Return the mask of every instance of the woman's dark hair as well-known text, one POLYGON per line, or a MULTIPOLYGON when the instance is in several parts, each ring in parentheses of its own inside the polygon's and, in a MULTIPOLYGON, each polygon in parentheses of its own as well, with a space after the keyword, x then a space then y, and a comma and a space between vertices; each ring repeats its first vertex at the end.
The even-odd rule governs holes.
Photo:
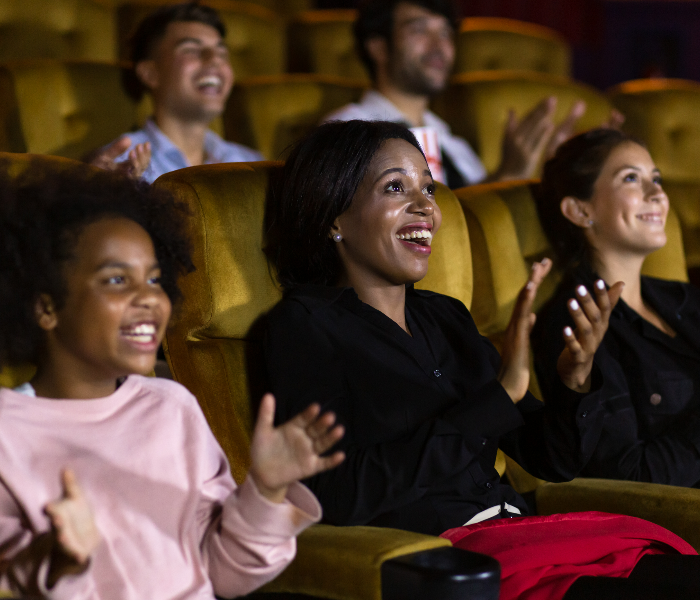
POLYGON ((226 35, 226 28, 217 11, 212 8, 195 1, 172 5, 166 5, 149 14, 139 25, 132 37, 130 43, 130 59, 133 67, 124 71, 122 79, 125 91, 136 101, 140 101, 146 91, 145 87, 137 77, 134 69, 137 63, 152 58, 154 49, 157 44, 163 37, 169 24, 176 22, 196 22, 211 26, 218 31, 223 39, 226 35))
POLYGON ((279 179, 271 188, 266 215, 267 243, 266 254, 276 268, 278 279, 285 290, 304 284, 334 285, 341 273, 340 260, 334 243, 330 237, 331 227, 337 218, 348 209, 364 177, 373 157, 387 139, 403 139, 422 152, 416 138, 405 126, 391 122, 354 120, 346 122, 331 122, 320 126, 294 146, 279 179))
POLYGON ((161 284, 173 304, 181 295, 176 281, 181 274, 193 270, 186 228, 187 209, 164 190, 153 187, 142 181, 132 181, 122 176, 83 165, 49 169, 33 160, 18 177, 11 176, 12 165, 0 162, 0 365, 35 361, 44 336, 35 319, 35 304, 41 294, 48 294, 58 309, 63 306, 67 292, 63 278, 65 262, 70 259, 81 232, 88 225, 105 218, 124 217, 141 225, 152 239, 161 271, 161 284))
POLYGON ((354 33, 356 49, 372 80, 376 79, 376 66, 366 47, 366 42, 371 39, 379 37, 385 39, 391 47, 394 25, 394 14, 396 6, 401 3, 406 3, 424 8, 433 13, 443 16, 448 20, 454 31, 458 30, 458 21, 452 0, 365 0, 360 3, 358 17, 354 24, 354 33))
POLYGON ((584 258, 587 250, 583 230, 567 219, 561 212, 561 201, 569 196, 582 200, 589 200, 593 195, 595 183, 606 161, 614 149, 621 144, 631 142, 643 145, 640 141, 617 130, 606 128, 599 128, 583 133, 572 138, 559 147, 554 157, 545 163, 541 183, 537 185, 533 189, 540 221, 556 255, 557 262, 563 267, 571 266, 584 258))

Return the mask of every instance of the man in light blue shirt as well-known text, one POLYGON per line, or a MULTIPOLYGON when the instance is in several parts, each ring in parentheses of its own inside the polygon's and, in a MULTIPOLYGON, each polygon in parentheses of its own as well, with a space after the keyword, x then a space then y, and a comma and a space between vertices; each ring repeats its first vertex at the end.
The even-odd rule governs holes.
POLYGON ((141 23, 134 36, 132 44, 133 71, 126 82, 127 90, 137 102, 146 92, 152 96, 154 113, 141 130, 123 135, 100 152, 92 164, 110 169, 117 169, 152 182, 162 174, 181 168, 203 164, 264 160, 261 154, 244 146, 226 141, 208 128, 211 122, 223 113, 234 79, 224 39, 226 29, 215 10, 194 2, 162 7, 150 15, 141 23))

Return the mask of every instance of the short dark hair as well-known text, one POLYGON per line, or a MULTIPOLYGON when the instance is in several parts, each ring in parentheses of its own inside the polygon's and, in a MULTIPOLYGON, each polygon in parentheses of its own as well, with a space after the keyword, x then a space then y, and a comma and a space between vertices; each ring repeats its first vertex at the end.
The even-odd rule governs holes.
POLYGON ((337 218, 349 208, 375 154, 387 139, 403 139, 423 153, 414 135, 404 126, 393 122, 352 120, 345 122, 331 122, 320 126, 295 145, 288 158, 278 180, 271 185, 266 216, 267 243, 266 254, 277 270, 277 278, 286 291, 303 284, 334 285, 340 276, 342 268, 335 244, 330 237, 331 227, 337 218))
POLYGON ((41 294, 48 294, 59 309, 64 305, 67 292, 63 278, 63 264, 70 259, 81 232, 87 225, 105 218, 123 217, 134 221, 144 228, 152 240, 161 271, 161 285, 171 301, 175 304, 181 295, 176 281, 180 275, 193 269, 186 227, 187 208, 174 200, 169 193, 141 181, 133 181, 115 173, 95 169, 86 165, 67 167, 61 170, 44 166, 38 161, 33 161, 18 177, 9 176, 10 164, 0 162, 0 365, 36 361, 44 334, 35 320, 35 304, 41 294))
POLYGON ((563 215, 560 206, 563 199, 569 196, 585 201, 592 197, 595 183, 606 161, 614 149, 623 143, 632 142, 644 146, 643 142, 617 130, 606 128, 598 128, 575 136, 560 146, 553 157, 545 163, 541 182, 533 187, 533 191, 541 224, 554 250, 558 264, 563 267, 570 267, 586 257, 587 247, 582 229, 571 222, 563 215))
POLYGON ((362 0, 358 8, 358 17, 354 24, 354 32, 356 49, 372 80, 376 79, 376 66, 366 47, 367 41, 377 37, 386 39, 388 44, 391 45, 394 26, 394 14, 396 6, 401 3, 409 4, 421 7, 446 18, 454 30, 458 30, 458 20, 452 0, 362 0))
POLYGON ((137 63, 152 58, 154 48, 163 37, 169 24, 176 22, 196 22, 211 26, 218 31, 223 39, 226 35, 226 28, 217 11, 213 8, 203 5, 196 1, 172 5, 166 5, 149 14, 139 25, 132 37, 130 43, 130 58, 133 68, 125 70, 123 78, 124 87, 128 95, 139 102, 146 91, 146 88, 137 77, 134 69, 137 63))

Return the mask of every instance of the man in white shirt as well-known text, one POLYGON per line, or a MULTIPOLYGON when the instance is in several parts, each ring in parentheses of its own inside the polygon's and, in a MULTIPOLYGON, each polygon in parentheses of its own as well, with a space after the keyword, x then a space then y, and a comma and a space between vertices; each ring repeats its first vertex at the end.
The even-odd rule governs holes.
POLYGON ((152 95, 154 110, 153 115, 141 130, 124 135, 101 151, 91 163, 104 168, 118 169, 151 182, 164 173, 189 166, 215 163, 264 160, 259 153, 244 146, 225 141, 208 128, 211 122, 223 113, 234 79, 225 42, 225 28, 215 9, 193 2, 184 4, 164 6, 147 17, 139 26, 132 40, 132 60, 134 68, 126 82, 127 90, 137 102, 146 92, 152 95))
POLYGON ((563 123, 555 127, 553 119, 557 101, 555 97, 546 98, 519 121, 511 111, 504 133, 502 162, 495 172, 488 175, 478 157, 465 140, 452 134, 448 125, 428 109, 430 99, 446 87, 454 63, 457 22, 451 0, 370 0, 361 3, 355 29, 357 49, 373 81, 373 89, 366 92, 359 103, 348 105, 328 115, 324 120, 387 120, 404 123, 410 128, 427 127, 436 131, 441 153, 444 176, 449 186, 454 188, 489 180, 523 179, 532 176, 544 153, 549 153, 572 134, 574 125, 586 109, 583 101, 576 102, 563 123))

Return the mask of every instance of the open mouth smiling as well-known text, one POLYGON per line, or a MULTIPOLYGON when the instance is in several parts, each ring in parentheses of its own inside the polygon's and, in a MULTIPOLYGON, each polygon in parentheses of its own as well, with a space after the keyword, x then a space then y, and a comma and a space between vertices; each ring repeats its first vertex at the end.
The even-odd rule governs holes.
POLYGON ((399 230, 394 236, 405 245, 422 248, 429 252, 433 236, 429 225, 425 224, 418 225, 409 225, 399 230))
POLYGON ((154 323, 140 322, 124 328, 120 329, 121 336, 131 342, 138 344, 152 344, 157 342, 157 336, 156 338, 157 328, 154 323))
POLYGON ((223 85, 222 78, 216 75, 208 75, 198 79, 196 82, 197 89, 201 91, 212 91, 217 93, 221 91, 223 85))

